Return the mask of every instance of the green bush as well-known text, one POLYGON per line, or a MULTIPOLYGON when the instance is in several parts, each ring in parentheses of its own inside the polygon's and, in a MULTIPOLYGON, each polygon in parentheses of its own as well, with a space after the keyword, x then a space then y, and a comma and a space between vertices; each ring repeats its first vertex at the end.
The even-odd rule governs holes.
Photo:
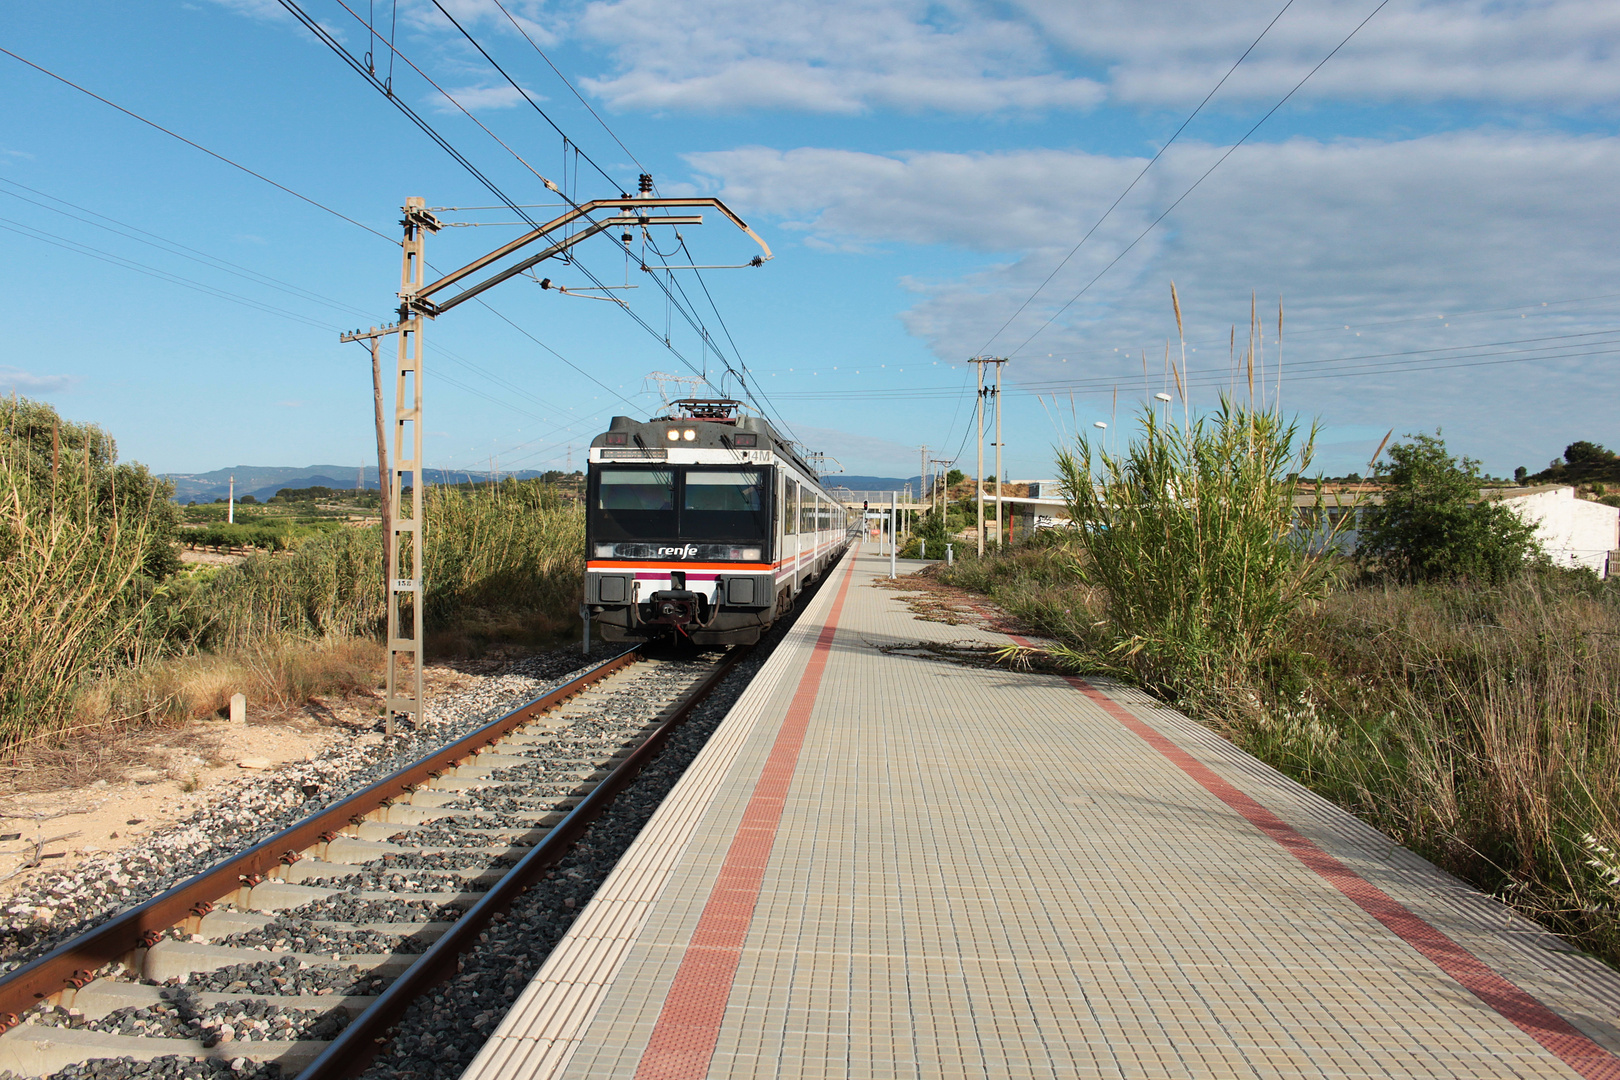
POLYGON ((1111 640, 1107 650, 1114 663, 1151 685, 1235 686, 1248 677, 1300 603, 1320 593, 1331 567, 1322 547, 1311 551, 1293 530, 1294 497, 1313 454, 1315 429, 1303 434, 1277 412, 1236 405, 1223 398, 1218 411, 1180 426, 1164 423, 1150 410, 1143 413, 1140 436, 1118 457, 1082 437, 1057 457, 1062 489, 1073 522, 1078 574, 1102 595, 1111 640))
POLYGON ((1483 481, 1477 460, 1451 457, 1438 434, 1407 436, 1413 441, 1389 447, 1391 462, 1386 478, 1387 488, 1383 504, 1366 510, 1357 551, 1373 570, 1407 582, 1465 578, 1498 583, 1522 573, 1535 551, 1534 527, 1501 502, 1479 498, 1483 481))

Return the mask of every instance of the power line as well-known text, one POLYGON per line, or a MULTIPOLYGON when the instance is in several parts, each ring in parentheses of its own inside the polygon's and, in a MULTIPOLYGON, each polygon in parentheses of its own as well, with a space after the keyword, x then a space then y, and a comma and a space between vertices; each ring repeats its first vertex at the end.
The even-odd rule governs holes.
MULTIPOLYGON (((580 148, 578 143, 570 138, 567 134, 533 99, 526 89, 519 84, 488 52, 477 40, 438 0, 434 0, 435 6, 451 23, 478 51, 490 64, 558 134, 562 136, 567 144, 573 146, 577 155, 582 156, 605 179, 610 183, 618 182, 592 158, 580 148)), ((527 162, 502 140, 501 140, 458 102, 455 98, 430 78, 417 66, 390 44, 390 49, 410 66, 442 95, 476 123, 498 143, 541 180, 552 190, 558 189, 532 168, 527 162)), ((683 289, 677 284, 685 304, 678 302, 670 292, 669 284, 658 279, 655 273, 652 278, 674 308, 680 311, 683 319, 701 337, 706 349, 712 342, 712 337, 702 322, 689 308, 695 307, 683 289)), ((740 373, 732 368, 730 363, 719 350, 715 349, 717 358, 721 360, 727 372, 737 378, 745 393, 761 411, 769 414, 770 410, 761 405, 755 398, 749 383, 744 376, 747 372, 747 365, 741 358, 739 350, 715 304, 710 296, 710 303, 737 356, 737 364, 744 370, 740 373)), ((691 370, 708 380, 706 372, 694 365, 665 337, 660 337, 653 328, 627 305, 621 303, 620 307, 644 328, 650 334, 661 341, 668 350, 678 358, 691 370)), ((606 289, 605 283, 576 257, 570 257, 569 262, 579 268, 598 288, 606 289)), ((538 48, 519 24, 519 30, 542 57, 572 90, 572 85, 538 48)), ((507 206, 515 211, 532 226, 536 225, 528 215, 522 212, 522 208, 497 191, 497 197, 505 200, 507 206)), ((634 154, 630 152, 606 124, 597 117, 609 133, 630 156, 639 163, 634 154)), ((559 189, 559 194, 575 209, 581 209, 578 202, 559 189)), ((369 25, 341 0, 337 0, 350 14, 364 25, 369 25)), ((709 291, 699 272, 694 272, 707 295, 709 291)), ((791 434, 791 430, 779 416, 775 418, 779 424, 791 434)), ((503 12, 510 20, 512 15, 503 8, 503 12)), ((587 213, 587 220, 596 221, 587 213)), ((355 63, 350 59, 351 67, 356 67, 355 63)), ((290 0, 281 0, 285 5, 290 0)), ((627 246, 625 252, 631 254, 627 246)), ((656 245, 653 252, 657 253, 656 245)), ((573 91, 578 96, 578 91, 573 91)))
POLYGON ((1221 155, 1206 171, 1084 286, 1045 321, 1009 355, 1016 356, 1083 295, 1175 209, 1302 87, 1318 71, 1360 31, 1390 0, 1380 0, 1379 4, 1285 95, 1274 105, 1238 140, 1221 155))
POLYGON ((369 317, 369 313, 352 305, 331 300, 311 291, 169 239, 160 235, 29 187, 1 176, 0 182, 29 192, 121 227, 114 228, 9 191, 0 191, 4 194, 55 213, 146 245, 169 254, 174 254, 216 270, 220 270, 259 285, 264 285, 300 299, 316 302, 334 309, 369 317))
POLYGON ((1294 0, 1288 0, 1274 17, 1162 146, 1068 253, 1019 307, 977 351, 981 354, 987 352, 990 346, 1035 299, 1067 264, 1184 131, 1242 63, 1258 45, 1291 6, 1294 0))
POLYGON ((634 154, 600 116, 566 76, 556 66, 522 26, 499 0, 492 0, 496 5, 537 53, 616 143, 631 159, 641 173, 649 172, 634 154))
POLYGON ((0 217, 0 228, 70 251, 161 280, 279 317, 320 329, 339 331, 339 327, 280 309, 240 295, 81 243, 11 219, 0 217))
POLYGON ((312 206, 360 228, 397 246, 398 241, 338 211, 272 180, 250 168, 203 146, 96 93, 1 46, 0 51, 34 69, 147 125, 266 183, 312 206))

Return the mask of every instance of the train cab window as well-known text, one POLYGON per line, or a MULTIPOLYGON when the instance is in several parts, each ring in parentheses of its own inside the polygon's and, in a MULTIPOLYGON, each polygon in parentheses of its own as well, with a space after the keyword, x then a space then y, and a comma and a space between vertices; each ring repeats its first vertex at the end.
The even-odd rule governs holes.
POLYGON ((768 473, 761 469, 715 469, 696 467, 682 470, 682 490, 680 500, 680 539, 720 542, 766 540, 770 524, 768 492, 768 473))
POLYGON ((684 511, 715 511, 736 512, 761 510, 764 504, 764 476, 756 470, 694 471, 687 472, 683 505, 684 511))
POLYGON ((647 538, 674 538, 677 528, 675 499, 676 475, 673 470, 632 467, 603 467, 594 471, 592 481, 594 489, 589 496, 589 530, 593 539, 607 541, 637 540, 647 538))
POLYGON ((667 511, 673 509, 674 491, 673 473, 669 470, 625 469, 623 470, 602 470, 597 503, 600 510, 628 510, 667 511))

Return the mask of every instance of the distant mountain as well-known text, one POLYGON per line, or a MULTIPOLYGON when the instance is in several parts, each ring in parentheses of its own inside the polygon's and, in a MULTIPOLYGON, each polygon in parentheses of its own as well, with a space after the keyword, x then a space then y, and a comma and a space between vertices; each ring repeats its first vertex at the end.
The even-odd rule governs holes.
POLYGON ((822 481, 830 487, 843 487, 855 491, 903 491, 908 484, 914 493, 921 490, 921 477, 900 478, 859 475, 827 474, 822 481))
MULTIPOLYGON (((163 476, 175 484, 175 501, 184 504, 190 502, 208 503, 229 496, 231 476, 235 476, 237 497, 250 494, 262 502, 286 488, 304 488, 322 486, 340 490, 355 490, 357 480, 364 489, 377 490, 378 484, 375 464, 368 467, 321 465, 298 467, 240 466, 193 474, 170 473, 163 476)), ((487 478, 487 473, 456 470, 428 469, 423 473, 428 484, 451 484, 487 478)), ((532 470, 504 471, 500 475, 530 480, 542 476, 542 472, 532 470)))

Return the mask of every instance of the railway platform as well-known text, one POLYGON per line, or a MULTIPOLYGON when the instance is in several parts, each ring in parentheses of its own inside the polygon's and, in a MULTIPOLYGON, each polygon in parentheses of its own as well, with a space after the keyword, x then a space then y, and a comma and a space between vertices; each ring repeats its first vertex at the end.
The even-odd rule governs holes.
POLYGON ((977 626, 920 620, 885 579, 889 560, 864 551, 846 556, 464 1075, 466 1080, 797 1077, 1620 1077, 1620 977, 1147 696, 1118 684, 972 666, 936 650, 951 643, 1006 644, 1008 637, 977 626))

